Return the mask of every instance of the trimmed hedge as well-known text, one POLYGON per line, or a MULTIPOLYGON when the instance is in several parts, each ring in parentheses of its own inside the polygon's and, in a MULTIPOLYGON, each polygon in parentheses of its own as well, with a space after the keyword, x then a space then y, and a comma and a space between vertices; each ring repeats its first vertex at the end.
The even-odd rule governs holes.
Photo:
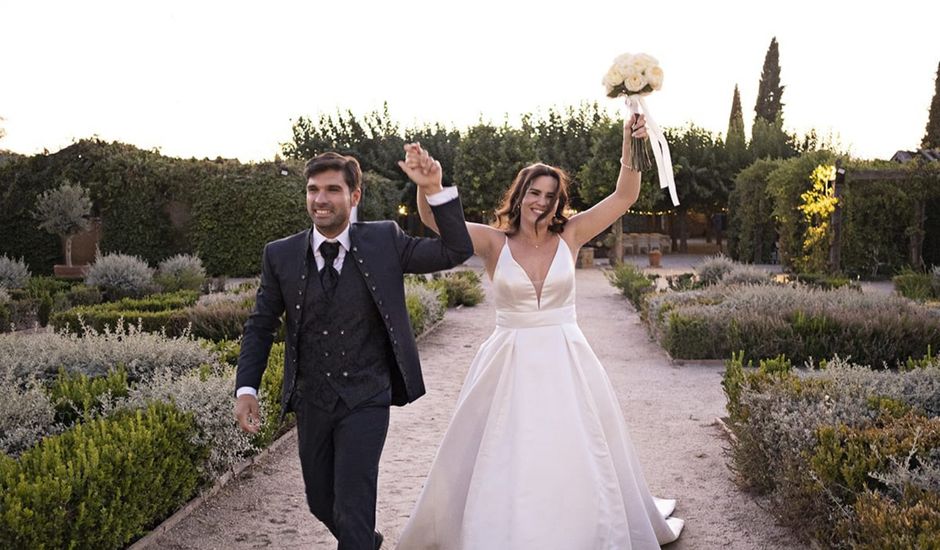
POLYGON ((0 166, 0 196, 6 197, 0 204, 0 254, 24 259, 34 274, 51 274, 52 266, 63 259, 59 237, 39 231, 31 213, 40 194, 67 178, 88 187, 95 207, 93 213, 102 219, 101 253, 117 252, 139 256, 151 264, 180 253, 199 254, 210 274, 235 276, 252 275, 260 271, 260 251, 265 243, 308 227, 310 222, 304 208, 302 166, 295 161, 243 165, 237 161, 184 159, 172 158, 124 144, 86 138, 55 153, 16 158, 0 166))
POLYGON ((140 325, 145 332, 159 332, 165 330, 168 335, 175 336, 183 334, 189 323, 185 308, 195 304, 199 296, 199 292, 189 291, 179 291, 174 293, 158 294, 139 299, 125 298, 118 301, 86 306, 79 306, 65 311, 52 314, 50 323, 57 330, 67 329, 77 331, 82 325, 100 332, 109 329, 114 329, 122 318, 135 325, 140 325))
POLYGON ((930 310, 902 298, 876 295, 865 295, 849 289, 826 291, 770 285, 735 287, 710 287, 704 290, 656 295, 648 300, 649 318, 654 333, 671 356, 678 359, 719 359, 730 356, 735 350, 745 350, 746 359, 762 359, 785 354, 798 364, 814 358, 837 355, 877 367, 892 366, 909 358, 923 356, 929 348, 940 349, 940 317, 930 310))
POLYGON ((940 538, 940 368, 935 357, 912 363, 909 371, 876 371, 840 360, 824 363, 824 371, 797 373, 784 356, 761 362, 756 369, 736 355, 727 363, 723 384, 728 401, 729 423, 734 436, 730 452, 732 470, 741 487, 770 495, 771 509, 780 521, 819 546, 835 548, 935 548, 940 538))
POLYGON ((15 460, 0 456, 0 547, 13 548, 121 548, 191 498, 199 483, 199 466, 206 451, 189 443, 196 430, 193 418, 166 404, 153 404, 149 408, 77 425, 61 435, 47 438, 15 460))

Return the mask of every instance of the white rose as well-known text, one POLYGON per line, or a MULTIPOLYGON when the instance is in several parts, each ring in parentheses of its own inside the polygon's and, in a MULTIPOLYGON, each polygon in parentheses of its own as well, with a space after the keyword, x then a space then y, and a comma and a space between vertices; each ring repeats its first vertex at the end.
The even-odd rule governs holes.
POLYGON ((602 83, 607 87, 609 92, 614 88, 619 85, 623 83, 624 77, 622 73, 615 66, 610 68, 610 69, 604 77, 602 83))
POLYGON ((653 57, 649 55, 644 53, 634 55, 634 64, 642 71, 646 71, 653 67, 658 65, 658 61, 653 57))
POLYGON ((628 65, 632 64, 633 55, 629 53, 625 53, 620 55, 615 58, 613 63, 615 66, 622 65, 628 65))
POLYGON ((648 83, 641 73, 637 72, 629 76, 624 80, 624 84, 626 88, 629 92, 639 92, 645 88, 648 83))
POLYGON ((649 84, 653 90, 660 90, 662 85, 664 73, 660 66, 655 66, 646 71, 646 75, 649 84))

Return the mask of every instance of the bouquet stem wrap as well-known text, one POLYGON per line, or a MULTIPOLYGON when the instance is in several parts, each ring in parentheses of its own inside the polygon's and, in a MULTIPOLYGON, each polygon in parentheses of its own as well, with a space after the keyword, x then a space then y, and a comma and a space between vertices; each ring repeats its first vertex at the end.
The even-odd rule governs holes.
MULTIPOLYGON (((670 151, 663 132, 652 116, 641 94, 626 95, 626 104, 631 114, 638 114, 642 112, 645 116, 648 135, 657 167, 660 187, 664 189, 668 188, 670 196, 674 206, 679 206, 679 201, 675 184, 670 151)), ((644 140, 634 138, 632 144, 632 159, 630 159, 632 166, 635 170, 641 170, 642 159, 643 155, 648 159, 644 140), (635 164, 633 158, 640 159, 635 164)))

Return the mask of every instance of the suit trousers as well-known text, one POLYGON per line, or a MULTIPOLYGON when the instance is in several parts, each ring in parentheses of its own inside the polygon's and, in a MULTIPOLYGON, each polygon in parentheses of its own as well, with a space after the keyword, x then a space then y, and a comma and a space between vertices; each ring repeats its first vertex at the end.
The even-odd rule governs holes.
POLYGON ((331 532, 338 540, 338 550, 375 550, 375 516, 379 462, 388 430, 391 399, 391 389, 387 388, 350 410, 340 398, 332 411, 325 411, 304 398, 299 387, 292 400, 297 419, 299 454, 309 509, 331 532))

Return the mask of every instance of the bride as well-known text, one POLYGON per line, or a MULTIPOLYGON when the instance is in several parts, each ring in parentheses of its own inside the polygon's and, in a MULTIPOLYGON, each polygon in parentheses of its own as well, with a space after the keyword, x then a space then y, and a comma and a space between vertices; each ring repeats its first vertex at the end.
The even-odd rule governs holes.
MULTIPOLYGON (((559 169, 542 164, 530 165, 518 173, 497 212, 496 227, 467 223, 476 254, 484 259, 496 306, 496 329, 481 347, 469 369, 452 418, 413 513, 400 538, 399 550, 615 550, 656 548, 677 539, 684 522, 671 516, 676 501, 653 498, 649 493, 616 396, 604 370, 576 323, 574 259, 579 248, 617 220, 639 198, 640 174, 623 165, 623 160, 615 191, 591 209, 567 219, 563 213, 568 201, 566 174, 559 169)), ((621 159, 630 158, 631 137, 647 137, 644 118, 635 116, 625 125, 621 159)), ((408 153, 404 164, 413 169, 436 170, 436 162, 418 148, 408 153)), ((422 221, 436 230, 427 200, 419 190, 418 202, 422 221)))

